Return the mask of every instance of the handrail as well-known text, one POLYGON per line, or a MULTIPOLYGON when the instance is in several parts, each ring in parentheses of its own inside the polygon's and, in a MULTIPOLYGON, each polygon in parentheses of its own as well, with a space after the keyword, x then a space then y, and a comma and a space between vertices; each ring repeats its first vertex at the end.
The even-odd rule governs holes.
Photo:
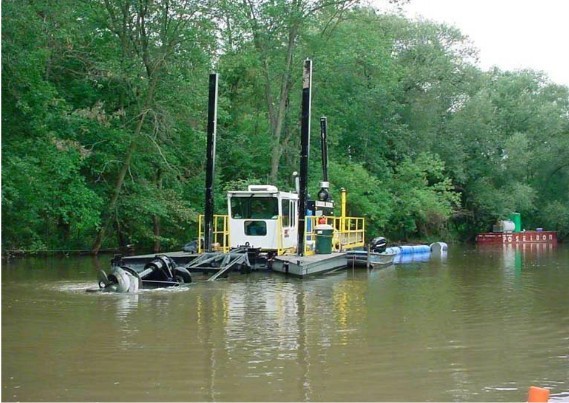
MULTIPOLYGON (((229 215, 223 215, 215 214, 214 216, 212 234, 212 248, 225 253, 230 250, 230 244, 229 239, 230 235, 229 230, 229 215)), ((199 215, 198 222, 198 253, 203 253, 204 251, 203 245, 201 241, 205 235, 205 226, 204 215, 199 215)))
MULTIPOLYGON (((316 235, 315 228, 322 220, 326 224, 331 225, 334 229, 332 241, 333 250, 338 252, 365 246, 365 219, 361 217, 310 216, 306 216, 306 221, 304 249, 304 255, 311 255, 315 253, 315 247, 316 235)), ((230 250, 229 215, 214 215, 213 230, 213 241, 212 245, 214 249, 226 253, 230 250)), ((282 223, 282 217, 278 216, 277 230, 279 235, 277 238, 277 253, 280 255, 285 253, 289 250, 283 248, 282 237, 283 230, 282 223)), ((199 235, 198 240, 204 239, 204 216, 200 215, 198 221, 199 235)), ((198 253, 204 252, 201 240, 198 244, 198 253)))
POLYGON ((314 229, 316 225, 321 224, 331 225, 334 229, 332 241, 333 249, 338 252, 365 246, 365 219, 362 217, 346 217, 324 216, 306 216, 307 223, 305 249, 304 254, 311 254, 311 249, 307 246, 311 245, 311 241, 316 239, 316 233, 314 229))

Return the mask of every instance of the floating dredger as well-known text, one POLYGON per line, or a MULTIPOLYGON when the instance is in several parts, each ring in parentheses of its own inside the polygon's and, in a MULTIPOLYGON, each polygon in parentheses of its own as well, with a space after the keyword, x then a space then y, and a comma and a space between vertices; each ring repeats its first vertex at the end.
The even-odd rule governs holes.
POLYGON ((346 268, 346 251, 364 247, 365 218, 346 216, 346 190, 341 188, 341 213, 339 217, 334 215, 334 202, 330 196, 327 168, 327 121, 325 117, 320 118, 323 179, 316 200, 309 200, 307 188, 310 136, 312 60, 305 60, 303 68, 300 167, 300 174, 294 173, 294 189, 284 191, 272 185, 249 185, 247 190, 231 191, 227 193, 227 215, 214 215, 213 187, 214 183, 218 74, 210 74, 209 89, 207 139, 207 153, 204 215, 199 217, 199 234, 195 252, 171 252, 157 255, 127 256, 116 255, 111 262, 110 274, 101 272, 99 276, 99 289, 105 291, 134 292, 141 288, 175 286, 192 282, 192 273, 205 273, 210 281, 226 275, 231 271, 249 272, 253 270, 270 270, 301 277, 346 268))

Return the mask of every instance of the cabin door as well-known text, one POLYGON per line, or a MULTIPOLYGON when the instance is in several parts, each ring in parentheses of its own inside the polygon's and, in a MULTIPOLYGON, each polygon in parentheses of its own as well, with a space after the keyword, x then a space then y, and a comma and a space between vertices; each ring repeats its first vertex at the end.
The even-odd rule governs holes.
POLYGON ((287 199, 281 199, 282 232, 282 244, 284 249, 296 247, 297 243, 298 231, 297 202, 297 200, 287 199))

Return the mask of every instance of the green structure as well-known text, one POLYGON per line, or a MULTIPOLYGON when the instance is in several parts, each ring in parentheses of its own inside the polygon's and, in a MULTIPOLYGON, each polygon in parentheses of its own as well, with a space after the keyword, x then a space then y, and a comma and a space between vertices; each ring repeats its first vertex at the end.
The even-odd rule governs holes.
POLYGON ((520 213, 519 213, 513 212, 515 213, 511 213, 509 218, 514 224, 515 225, 514 232, 521 232, 522 230, 522 226, 521 217, 520 213))
POLYGON ((319 225, 315 227, 316 237, 316 254, 332 254, 332 240, 334 231, 332 226, 328 225, 319 225))

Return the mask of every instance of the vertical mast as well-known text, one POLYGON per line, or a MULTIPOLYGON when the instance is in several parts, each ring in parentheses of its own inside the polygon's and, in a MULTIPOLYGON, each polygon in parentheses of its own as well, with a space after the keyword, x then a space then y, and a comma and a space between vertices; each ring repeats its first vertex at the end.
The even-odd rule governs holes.
POLYGON ((328 161, 327 138, 327 118, 323 116, 320 118, 321 134, 321 142, 322 164, 322 181, 328 182, 328 161))
POLYGON ((328 188, 329 190, 328 173, 328 161, 327 138, 327 118, 323 116, 320 118, 321 136, 321 146, 322 168, 322 180, 320 183, 321 188, 318 194, 318 200, 326 202, 329 200, 329 195, 328 188))
POLYGON ((215 169, 216 139, 217 119, 217 103, 218 81, 218 74, 214 73, 209 75, 209 90, 208 113, 207 136, 206 176, 205 186, 204 225, 204 249, 208 252, 212 252, 213 234, 214 202, 213 194, 215 169))
POLYGON ((303 71, 302 90, 301 134, 300 172, 299 201, 299 217, 298 240, 297 255, 304 256, 305 244, 306 212, 307 202, 308 161, 310 148, 310 128, 311 106, 312 63, 311 59, 307 59, 304 63, 303 71))

